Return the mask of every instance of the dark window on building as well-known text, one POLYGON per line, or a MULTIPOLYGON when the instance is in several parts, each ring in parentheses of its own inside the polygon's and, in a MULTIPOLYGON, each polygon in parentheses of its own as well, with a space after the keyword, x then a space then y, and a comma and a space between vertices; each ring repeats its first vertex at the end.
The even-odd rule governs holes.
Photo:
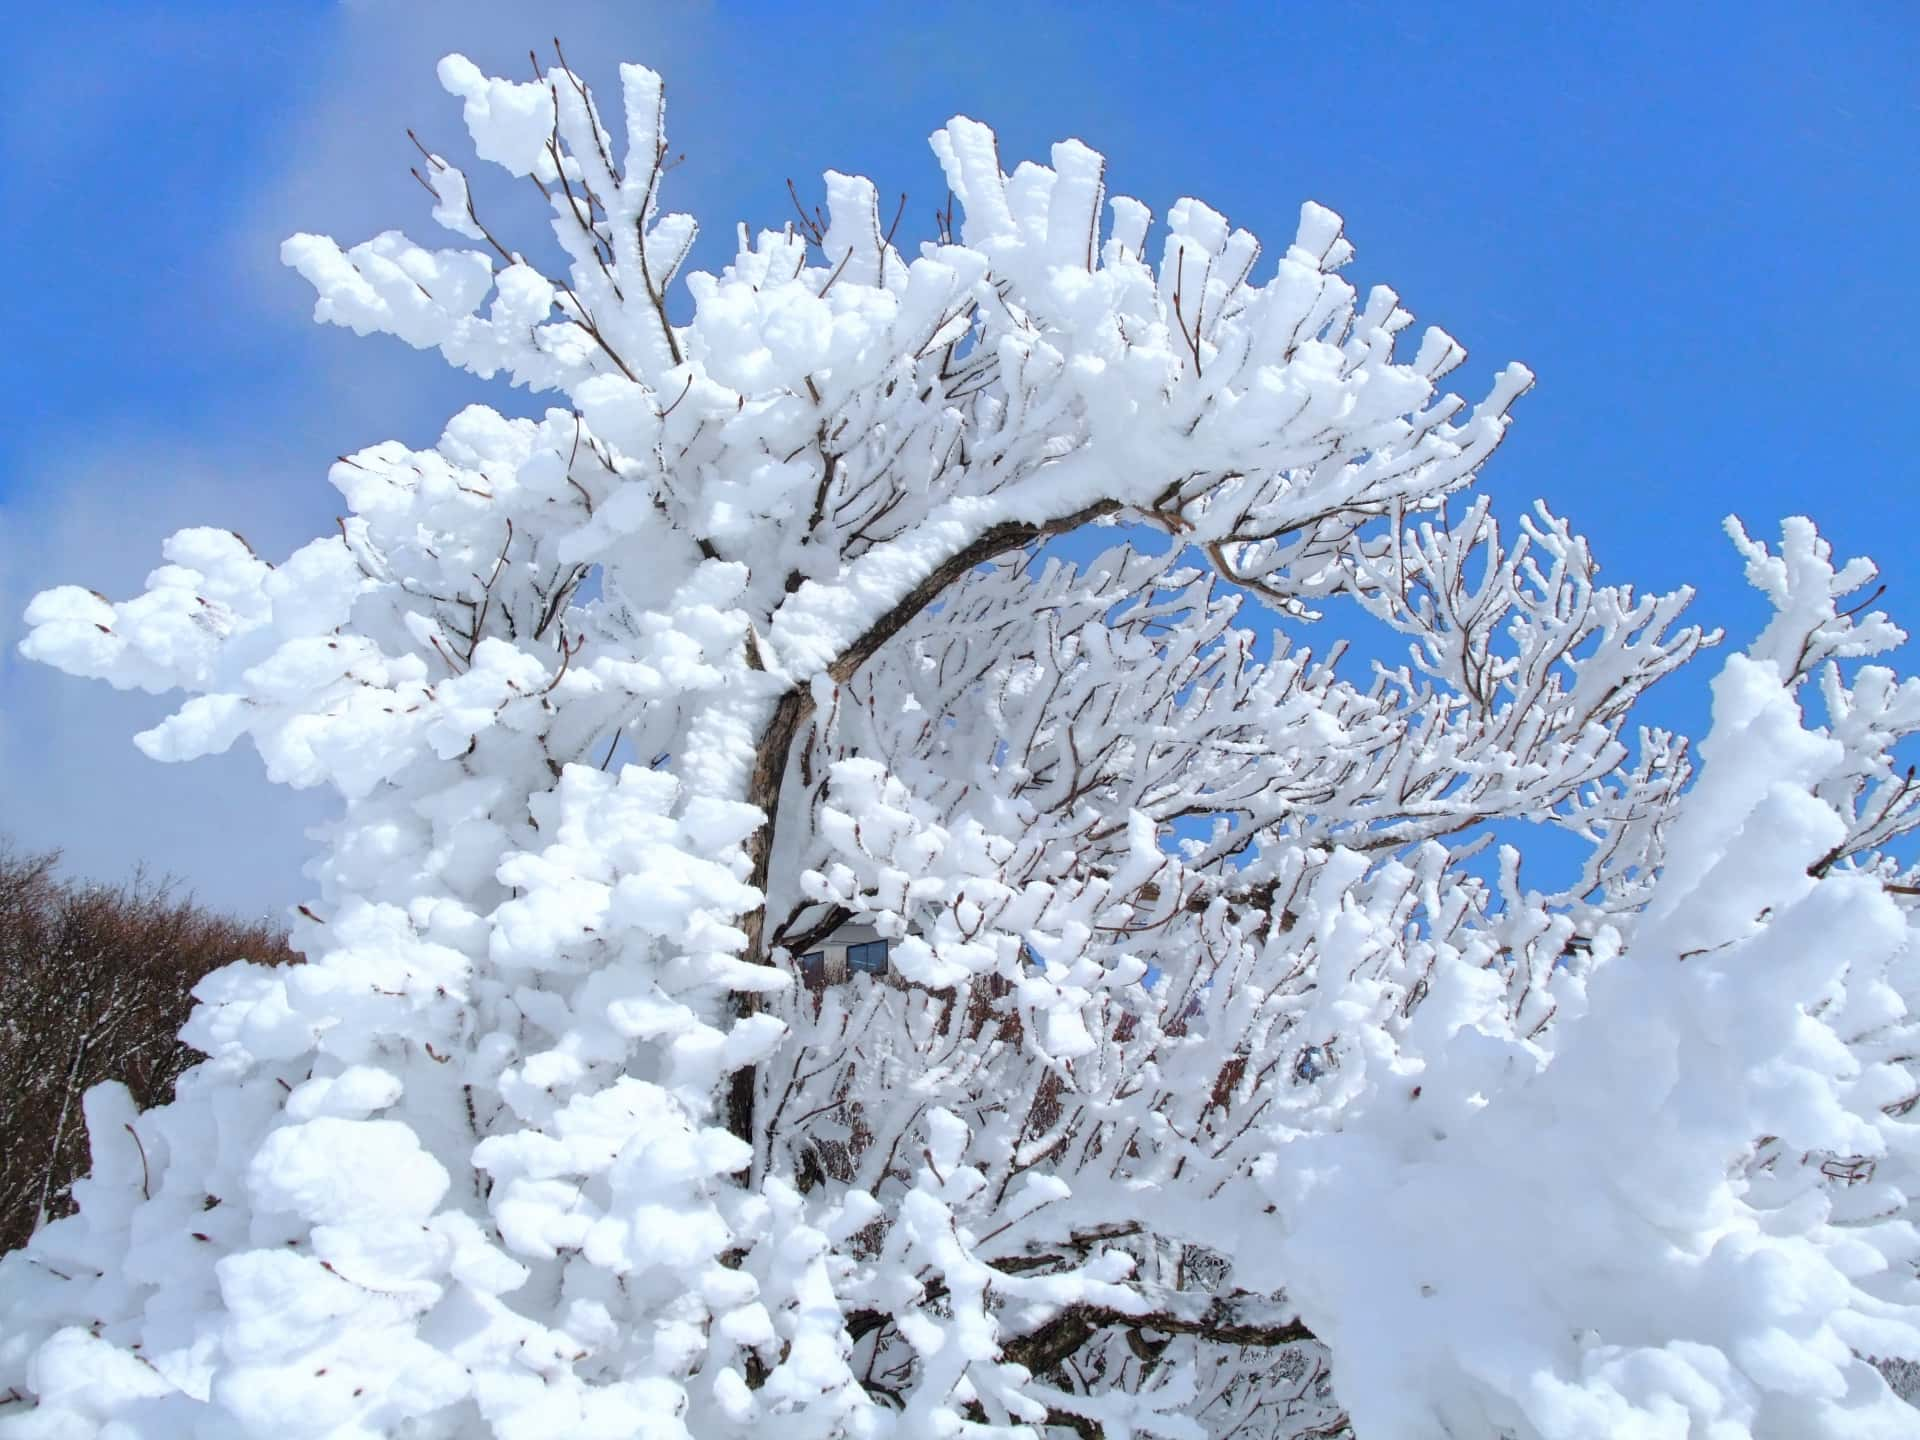
POLYGON ((826 976, 825 967, 826 956, 824 951, 813 951, 798 957, 803 983, 814 985, 824 984, 826 976))
POLYGON ((888 944, 884 939, 848 945, 847 958, 849 969, 883 976, 887 971, 888 944))

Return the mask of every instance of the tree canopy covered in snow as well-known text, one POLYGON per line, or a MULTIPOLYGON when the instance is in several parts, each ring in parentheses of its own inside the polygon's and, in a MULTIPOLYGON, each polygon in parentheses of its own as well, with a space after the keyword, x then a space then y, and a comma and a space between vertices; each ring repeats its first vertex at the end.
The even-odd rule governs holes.
POLYGON ((1602 584, 1585 541, 1543 506, 1505 529, 1469 490, 1532 376, 1510 366, 1473 405, 1440 388, 1465 351, 1378 289, 1354 292, 1340 220, 1311 204, 1278 261, 1196 199, 1154 220, 1077 141, 1007 172, 986 127, 957 118, 931 138, 953 198, 938 238, 909 253, 866 180, 828 172, 823 209, 754 235, 719 274, 680 274, 696 224, 667 208, 662 81, 629 65, 615 127, 564 61, 526 83, 490 78, 456 55, 440 66, 480 157, 539 188, 560 260, 527 259, 451 159, 428 153, 419 174, 455 247, 295 236, 282 253, 317 291, 317 319, 399 339, 544 397, 530 419, 469 407, 426 452, 387 442, 340 459, 341 527, 275 565, 224 529, 183 530, 133 601, 62 586, 34 600, 25 652, 73 673, 189 698, 138 743, 176 761, 251 741, 276 781, 338 790, 287 968, 238 963, 204 980, 185 1038, 209 1057, 154 1111, 103 1085, 86 1099, 94 1163, 78 1209, 0 1263, 0 1435, 26 1437, 1120 1437, 1900 1437, 1920 1423, 1865 1357, 1920 1359, 1915 877, 1887 848, 1920 821, 1920 794, 1893 752, 1920 724, 1920 685, 1868 661, 1904 638, 1803 519, 1770 548, 1729 527, 1774 620, 1720 667, 1703 744, 1632 723, 1640 694, 1720 639, 1684 622, 1688 597, 1602 584), (892 976, 802 985, 799 957, 853 923, 889 939, 892 976), (1551 894, 1523 884, 1511 820, 1557 828, 1582 858, 1551 894), (1333 606, 1405 648, 1368 672, 1306 642, 1333 606), (1112 538, 1083 563, 1048 542, 1112 538))

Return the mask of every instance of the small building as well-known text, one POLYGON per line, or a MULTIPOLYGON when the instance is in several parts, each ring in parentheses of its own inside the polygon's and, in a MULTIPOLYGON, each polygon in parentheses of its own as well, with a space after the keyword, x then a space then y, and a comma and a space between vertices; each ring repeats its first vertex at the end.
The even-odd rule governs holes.
POLYGON ((884 978, 890 973, 889 944, 872 926, 856 921, 850 921, 834 931, 817 947, 799 957, 801 977, 810 987, 845 981, 852 973, 865 973, 884 978))

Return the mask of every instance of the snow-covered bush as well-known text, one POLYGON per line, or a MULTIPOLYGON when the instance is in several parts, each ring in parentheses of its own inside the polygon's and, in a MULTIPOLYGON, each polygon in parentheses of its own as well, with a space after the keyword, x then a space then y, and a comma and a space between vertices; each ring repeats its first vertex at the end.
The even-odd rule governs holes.
POLYGON ((1699 773, 1681 739, 1628 725, 1636 698, 1715 639, 1681 623, 1688 597, 1600 584, 1585 542, 1543 507, 1505 531, 1468 489, 1532 377, 1509 367, 1473 407, 1437 387, 1465 352, 1438 330, 1395 358, 1410 317, 1387 288, 1354 294, 1339 219, 1311 204, 1277 263, 1203 203, 1179 200, 1154 243, 1145 205, 1106 194, 1103 160, 1075 141, 1006 173, 989 130, 957 118, 931 142, 956 200, 948 234, 903 254, 864 180, 828 173, 824 213, 754 236, 719 275, 689 274, 692 320, 672 323, 695 222, 662 209, 662 83, 629 66, 617 135, 567 66, 520 84, 444 61, 478 154, 545 192, 564 279, 525 259, 444 157, 423 164, 436 219, 468 244, 286 242, 326 321, 398 338, 556 400, 529 419, 468 408, 431 451, 376 444, 332 470, 350 517, 276 566, 216 528, 176 534, 138 600, 56 588, 33 602, 26 652, 75 673, 192 697, 139 743, 173 761, 252 741, 274 779, 343 796, 294 938, 309 964, 213 974, 184 1035, 211 1058, 145 1114, 108 1086, 88 1097, 94 1164, 79 1209, 0 1264, 0 1425, 10 1437, 1247 1436, 1519 1437, 1912 1435, 1919 1421, 1862 1356, 1919 1359, 1913 877, 1885 849, 1920 818, 1894 749, 1920 722, 1920 685, 1863 661, 1903 638, 1803 520, 1772 550, 1734 533, 1775 620, 1720 671, 1699 773), (851 920, 891 937, 898 981, 798 986, 796 957, 851 920), (1405 638, 1407 660, 1364 676, 1301 643, 1331 605, 1405 638), (1517 819, 1554 827, 1585 857, 1562 890, 1533 891, 1495 831, 1517 819), (1115 543, 1078 566, 1047 543, 1083 531, 1115 543))

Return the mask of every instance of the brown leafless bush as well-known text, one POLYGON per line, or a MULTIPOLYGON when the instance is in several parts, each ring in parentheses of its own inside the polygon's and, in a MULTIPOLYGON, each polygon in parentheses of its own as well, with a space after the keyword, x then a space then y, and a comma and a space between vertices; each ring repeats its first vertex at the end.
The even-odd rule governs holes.
POLYGON ((86 1170, 88 1152, 79 1099, 88 1087, 109 1079, 123 1082, 143 1108, 170 1100, 175 1080, 199 1057, 176 1038, 192 1004, 190 990, 205 974, 239 957, 269 962, 293 958, 283 929, 263 921, 245 922, 209 912, 143 872, 119 885, 66 883, 56 875, 58 852, 26 853, 0 838, 0 1109, 7 1141, 0 1149, 0 1252, 22 1244, 40 1223, 71 1211, 70 1186, 86 1170))

